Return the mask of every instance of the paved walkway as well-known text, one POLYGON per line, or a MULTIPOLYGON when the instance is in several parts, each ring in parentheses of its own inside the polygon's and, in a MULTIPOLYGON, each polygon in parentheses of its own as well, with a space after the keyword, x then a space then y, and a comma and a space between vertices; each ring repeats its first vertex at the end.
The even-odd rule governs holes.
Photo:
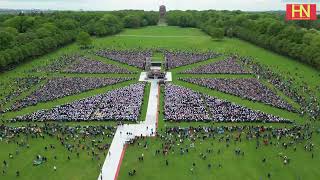
POLYGON ((124 153, 125 149, 125 145, 126 141, 129 141, 137 136, 154 136, 156 131, 157 123, 158 109, 159 93, 159 89, 158 80, 151 80, 150 82, 151 84, 148 105, 145 121, 141 122, 138 124, 132 124, 120 126, 119 125, 117 129, 109 150, 108 154, 103 165, 101 172, 97 180, 114 180, 117 178, 124 153), (132 133, 132 135, 127 135, 127 133, 132 133))

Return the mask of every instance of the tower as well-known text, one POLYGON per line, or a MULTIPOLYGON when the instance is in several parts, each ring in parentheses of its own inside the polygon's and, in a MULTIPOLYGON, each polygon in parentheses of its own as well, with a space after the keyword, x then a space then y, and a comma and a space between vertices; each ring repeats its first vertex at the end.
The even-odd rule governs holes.
POLYGON ((162 5, 159 7, 159 11, 160 19, 163 19, 165 17, 166 13, 166 6, 164 5, 162 5))

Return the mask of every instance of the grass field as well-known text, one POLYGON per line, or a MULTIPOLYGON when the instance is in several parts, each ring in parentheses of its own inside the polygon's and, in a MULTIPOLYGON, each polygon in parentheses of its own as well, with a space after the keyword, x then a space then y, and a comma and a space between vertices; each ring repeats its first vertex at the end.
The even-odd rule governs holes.
MULTIPOLYGON (((16 178, 16 171, 20 171, 20 175, 19 179, 29 180, 30 179, 74 179, 72 180, 81 179, 85 180, 88 179, 95 179, 100 170, 99 165, 103 163, 106 155, 109 151, 99 151, 96 149, 87 149, 83 150, 77 147, 73 148, 73 152, 68 151, 66 147, 63 146, 57 138, 45 135, 43 140, 41 137, 33 138, 29 135, 27 136, 24 135, 13 139, 0 141, 0 145, 1 149, 0 153, 1 165, 1 173, 0 178, 6 180, 11 180, 16 178), (39 155, 47 157, 47 162, 38 166, 33 166, 33 160, 35 160, 37 155, 39 155), (92 159, 91 151, 95 151, 99 155, 92 159), (22 143, 22 142, 26 143, 30 147, 17 145, 17 143, 22 143), (7 163, 7 168, 2 163, 5 159, 7 163), (13 158, 9 159, 9 153, 13 154, 13 158), (54 149, 49 148, 52 144, 56 148, 54 149), (67 160, 69 155, 72 160, 67 160), (79 158, 77 155, 75 152, 79 152, 79 158), (5 171, 5 175, 2 174, 3 169, 5 171), (49 150, 44 150, 46 146, 49 150), (54 171, 54 166, 58 169, 54 171), (54 158, 55 155, 57 159, 54 158)), ((102 140, 102 143, 106 143, 110 144, 112 140, 112 135, 109 139, 105 136, 97 136, 93 138, 87 138, 81 143, 91 145, 93 139, 94 141, 102 140)), ((69 137, 70 139, 68 143, 76 145, 81 138, 74 138, 69 137)), ((62 134, 61 137, 65 137, 62 134)))
MULTIPOLYGON (((312 153, 304 151, 303 144, 299 144, 295 152, 292 147, 286 149, 279 145, 274 145, 262 146, 256 150, 256 140, 245 140, 235 143, 232 140, 228 148, 225 141, 219 142, 219 135, 215 139, 211 138, 204 140, 197 139, 194 145, 195 149, 190 147, 191 142, 186 140, 184 143, 175 143, 180 144, 171 149, 169 155, 155 155, 156 150, 162 150, 162 146, 165 142, 159 138, 155 139, 153 138, 146 140, 140 140, 141 144, 140 147, 137 143, 128 146, 121 168, 120 179, 137 179, 141 180, 153 179, 157 180, 166 179, 217 179, 221 180, 240 179, 268 179, 266 174, 271 173, 271 179, 302 179, 315 180, 320 175, 318 169, 318 164, 320 160, 320 156, 316 155, 312 160, 312 153), (284 165, 282 160, 279 156, 280 152, 292 160, 288 165, 284 165), (236 157, 234 150, 239 147, 245 154, 236 157), (189 148, 189 152, 182 155, 180 153, 180 148, 189 148), (137 172, 134 177, 130 177, 127 173, 133 169, 137 172), (207 159, 200 158, 200 153, 207 154, 207 159), (144 154, 144 162, 139 161, 137 158, 144 154), (193 172, 190 172, 194 162, 196 165, 193 172), (212 149, 212 153, 206 153, 207 149, 212 149), (147 142, 148 146, 147 149, 142 146, 147 142), (167 167, 165 161, 168 160, 169 164, 167 167), (266 163, 261 162, 266 157, 266 163), (208 164, 211 164, 212 168, 208 168, 208 164), (221 168, 218 167, 221 163, 221 168)), ((314 143, 319 144, 319 134, 314 137, 314 143)), ((320 151, 318 147, 313 153, 318 155, 320 151)), ((288 140, 284 140, 281 142, 288 142, 288 140)))
MULTIPOLYGON (((7 125, 12 126, 26 125, 28 123, 8 123, 7 120, 16 116, 30 113, 40 109, 45 109, 102 93, 137 82, 141 69, 93 55, 93 50, 106 48, 127 49, 158 49, 198 51, 212 50, 224 53, 238 53, 242 55, 255 57, 260 63, 268 66, 278 73, 292 76, 297 87, 304 83, 310 86, 320 99, 320 72, 295 60, 276 54, 238 39, 232 39, 226 38, 221 41, 215 41, 198 29, 163 26, 153 26, 144 28, 126 30, 119 34, 114 36, 93 39, 94 48, 89 51, 85 51, 78 49, 77 45, 73 44, 41 57, 27 62, 10 71, 0 74, 0 82, 9 85, 13 78, 30 76, 50 78, 55 77, 133 77, 134 80, 100 88, 28 107, 16 112, 10 112, 0 115, 2 122, 7 125), (133 74, 76 74, 37 72, 31 72, 33 68, 50 63, 64 54, 73 54, 78 53, 103 62, 120 66, 137 73, 133 74)), ((176 153, 167 155, 170 164, 167 168, 164 156, 154 157, 155 151, 160 148, 163 141, 157 138, 143 140, 148 142, 148 150, 136 145, 128 146, 121 168, 119 179, 235 179, 266 179, 267 172, 272 172, 272 179, 315 179, 319 176, 318 165, 320 161, 319 152, 319 134, 313 137, 312 142, 316 145, 315 152, 315 158, 311 159, 310 153, 303 150, 303 143, 299 144, 297 151, 293 152, 292 148, 285 150, 279 147, 268 146, 255 150, 255 142, 251 141, 235 144, 230 144, 229 148, 213 139, 202 141, 197 141, 196 148, 186 155, 181 156, 177 147, 176 153), (209 156, 206 161, 199 158, 199 153, 203 153, 209 147, 222 150, 222 154, 209 156), (294 161, 285 167, 278 156, 280 152, 287 154, 294 161), (243 157, 236 157, 233 150, 240 146, 247 154, 243 157), (137 169, 137 175, 129 178, 128 173, 133 168, 137 169), (140 163, 137 159, 143 152, 145 156, 145 161, 140 163), (197 163, 194 173, 189 172, 193 162, 197 163), (264 156, 269 160, 263 165, 261 161, 264 156), (212 169, 207 168, 208 161, 213 163, 212 169), (218 163, 222 164, 223 168, 217 168, 218 163)), ((79 158, 73 157, 71 162, 67 161, 68 151, 54 138, 46 137, 45 140, 39 139, 29 139, 30 149, 21 149, 19 155, 10 161, 10 168, 5 176, 0 175, 0 179, 15 179, 15 172, 18 168, 21 172, 20 179, 96 179, 99 172, 98 164, 103 162, 103 157, 99 160, 92 161, 90 157, 83 151, 79 158), (49 162, 43 166, 33 167, 31 162, 39 152, 49 158, 49 162), (43 148, 49 144, 56 144, 57 150, 45 152, 43 148), (51 160, 56 153, 62 156, 56 162, 51 160), (54 173, 53 166, 57 166, 58 170, 54 173)), ((200 92, 228 100, 247 107, 293 120, 297 124, 309 123, 309 117, 300 115, 266 105, 262 103, 255 103, 244 99, 178 80, 179 77, 208 78, 220 77, 229 78, 239 78, 256 77, 252 75, 199 75, 181 74, 185 70, 220 60, 225 56, 177 68, 171 70, 174 84, 184 86, 200 92)), ((232 126, 232 123, 179 123, 163 121, 163 92, 160 99, 159 129, 171 126, 219 126, 223 125, 232 126)), ((14 153, 17 148, 17 144, 0 141, 0 162, 7 158, 9 153, 14 153)), ((115 122, 65 122, 66 125, 105 125, 116 126, 115 122)), ((144 102, 142 106, 140 120, 143 120, 146 113, 150 84, 145 87, 144 102)), ((265 83, 279 95, 295 106, 299 107, 292 100, 278 91, 271 84, 265 83)), ((9 106, 12 102, 29 94, 37 87, 33 87, 4 106, 9 106)), ((163 61, 163 54, 158 52, 153 54, 152 61, 163 61)), ((1 87, 0 92, 1 97, 15 88, 1 87)), ((295 124, 266 124, 275 127, 291 127, 295 124)), ((240 123, 237 125, 261 125, 261 123, 240 123)), ((318 122, 312 124, 316 129, 320 127, 318 122)), ((112 142, 110 137, 106 142, 112 142)))

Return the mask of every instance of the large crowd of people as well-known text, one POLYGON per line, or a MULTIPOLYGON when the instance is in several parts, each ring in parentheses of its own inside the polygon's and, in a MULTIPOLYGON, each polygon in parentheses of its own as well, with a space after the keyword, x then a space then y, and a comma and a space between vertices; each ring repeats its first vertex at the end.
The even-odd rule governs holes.
POLYGON ((25 98, 14 103, 12 107, 7 110, 17 110, 29 106, 38 104, 40 102, 45 102, 79 93, 93 89, 122 82, 127 81, 133 78, 102 78, 80 77, 57 77, 48 80, 48 82, 35 91, 25 98))
POLYGON ((260 121, 267 122, 275 122, 288 123, 292 122, 290 120, 279 117, 273 115, 267 114, 258 110, 254 110, 223 100, 219 99, 206 95, 205 94, 204 98, 212 117, 212 120, 220 122, 262 122, 260 121))
POLYGON ((219 61, 208 64, 195 68, 184 71, 183 73, 196 74, 248 74, 252 73, 243 66, 237 62, 237 58, 233 56, 228 58, 224 60, 219 60, 219 61))
MULTIPOLYGON (((90 126, 70 126, 59 123, 45 123, 40 125, 34 124, 30 124, 23 126, 12 126, 0 125, 0 140, 8 144, 12 144, 16 145, 16 149, 10 149, 7 159, 2 156, 1 162, 4 166, 1 166, 2 176, 6 177, 12 171, 16 172, 16 176, 23 176, 29 169, 18 169, 18 168, 11 159, 20 159, 19 161, 25 161, 26 157, 23 155, 25 151, 37 153, 33 155, 37 159, 33 161, 33 165, 50 164, 50 166, 46 165, 44 168, 51 168, 55 171, 60 168, 57 160, 68 162, 72 162, 74 158, 80 159, 78 158, 89 159, 82 157, 87 156, 93 161, 97 161, 97 169, 101 169, 103 160, 104 160, 109 150, 110 144, 116 131, 116 127, 104 125, 90 126), (55 151, 61 145, 65 150, 65 154, 61 154, 61 151, 55 151), (45 156, 49 152, 53 154, 50 159, 45 156), (34 143, 35 139, 37 143, 34 143)), ((6 148, 4 152, 9 151, 6 148)), ((28 164, 32 164, 31 160, 28 164)))
POLYGON ((231 122, 275 122, 288 123, 292 121, 282 118, 272 115, 264 113, 260 111, 253 110, 227 101, 218 99, 207 95, 203 95, 190 89, 168 83, 165 83, 165 96, 164 115, 166 120, 183 121, 208 121, 231 122))
POLYGON ((36 71, 36 72, 40 71, 45 72, 60 72, 65 68, 75 62, 80 56, 78 55, 63 55, 57 59, 53 59, 53 60, 48 62, 42 66, 38 67, 37 67, 31 71, 36 71))
POLYGON ((110 59, 116 61, 140 68, 141 69, 145 69, 146 64, 146 60, 152 56, 152 51, 142 50, 125 50, 107 49, 103 49, 105 50, 100 50, 95 53, 96 55, 110 59))
POLYGON ((124 120, 129 121, 137 121, 139 117, 142 103, 144 95, 144 91, 145 83, 137 83, 125 87, 112 90, 106 93, 83 99, 67 104, 58 106, 48 110, 40 110, 30 114, 22 116, 19 116, 11 120, 11 122, 28 121, 79 121, 102 120, 116 120, 120 121, 124 120))
MULTIPOLYGON (((302 79, 302 83, 298 85, 293 75, 289 73, 285 74, 280 74, 273 71, 269 68, 258 63, 254 61, 252 57, 241 57, 240 60, 245 66, 250 66, 253 72, 260 77, 267 80, 271 83, 286 95, 292 99, 300 105, 300 112, 302 115, 307 114, 313 119, 315 120, 320 118, 320 103, 315 92, 302 79)), ((315 89, 315 91, 320 91, 320 85, 315 89)))
MULTIPOLYGON (((157 136, 160 140, 157 145, 150 144, 150 141, 141 138, 129 143, 129 147, 133 146, 143 154, 137 156, 137 160, 143 158, 139 163, 154 161, 155 158, 162 162, 155 166, 173 167, 173 162, 175 167, 180 166, 179 168, 186 168, 179 173, 187 173, 191 175, 195 173, 199 177, 197 173, 199 168, 207 167, 209 173, 216 172, 220 169, 228 170, 226 165, 238 160, 240 156, 242 161, 249 161, 260 167, 259 163, 264 164, 282 164, 289 167, 292 161, 298 163, 295 159, 295 153, 304 153, 305 160, 309 160, 316 159, 317 149, 314 141, 319 135, 313 127, 309 125, 305 125, 288 127, 276 127, 261 125, 240 125, 226 126, 222 125, 214 126, 191 126, 187 127, 173 126, 169 126, 158 130, 157 136), (254 153, 264 150, 269 151, 271 146, 275 153, 271 153, 260 156, 254 153), (247 158, 253 155, 256 157, 254 163, 247 158), (227 154, 229 158, 224 158, 227 154)), ((281 173, 281 171, 268 168, 268 166, 263 166, 264 171, 257 172, 261 179, 270 179, 277 174, 281 173)), ((141 173, 141 168, 135 166, 134 170, 137 174, 141 173)), ((304 179, 298 176, 297 179, 304 179)))
POLYGON ((0 89, 2 93, 0 95, 1 99, 0 100, 0 113, 6 112, 4 107, 7 103, 11 102, 18 97, 23 93, 27 91, 32 87, 40 83, 42 79, 43 78, 29 76, 31 77, 20 78, 16 78, 11 81, 4 82, 0 82, 0 89))
POLYGON ((91 119, 96 120, 122 120, 137 121, 139 117, 143 101, 144 93, 145 83, 138 83, 128 87, 115 90, 110 92, 103 96, 97 110, 91 117, 91 119))
POLYGON ((112 64, 107 64, 97 60, 92 60, 86 57, 78 57, 77 61, 63 70, 63 72, 72 73, 112 73, 125 74, 129 74, 133 73, 128 70, 117 66, 112 64))
POLYGON ((56 72, 77 73, 86 73, 91 74, 98 73, 96 74, 103 73, 113 73, 124 74, 128 74, 135 73, 123 68, 122 68, 112 64, 107 64, 102 62, 98 60, 94 60, 84 56, 76 55, 65 55, 60 57, 60 58, 55 60, 51 63, 47 65, 42 66, 33 70, 34 71, 39 71, 56 72))
POLYGON ((296 112, 296 110, 290 104, 286 102, 279 96, 271 90, 266 86, 261 83, 258 79, 254 78, 240 78, 236 79, 232 78, 181 78, 181 80, 203 86, 212 89, 216 90, 243 98, 248 99, 252 101, 262 102, 269 105, 283 109, 285 109, 289 111, 296 112))
POLYGON ((164 111, 165 119, 167 120, 171 120, 180 121, 178 120, 187 121, 206 121, 210 119, 209 114, 205 107, 201 94, 198 93, 191 90, 190 89, 168 83, 166 83, 165 86, 165 92, 164 111))
POLYGON ((212 52, 206 52, 202 53, 198 52, 177 51, 166 51, 165 54, 165 65, 166 69, 170 69, 186 65, 192 64, 198 62, 203 61, 214 58, 215 58, 221 55, 220 54, 212 52))

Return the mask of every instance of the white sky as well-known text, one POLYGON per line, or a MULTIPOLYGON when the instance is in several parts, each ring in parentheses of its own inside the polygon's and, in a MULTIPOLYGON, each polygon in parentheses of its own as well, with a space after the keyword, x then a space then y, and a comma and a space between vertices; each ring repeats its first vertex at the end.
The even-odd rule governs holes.
POLYGON ((133 9, 158 10, 159 4, 165 4, 168 10, 172 10, 176 9, 183 10, 191 9, 200 10, 212 9, 223 10, 242 10, 253 11, 276 10, 285 10, 285 3, 283 3, 283 0, 0 0, 0 8, 19 9, 47 9, 70 10, 77 10, 81 9, 86 10, 110 10, 133 9))

